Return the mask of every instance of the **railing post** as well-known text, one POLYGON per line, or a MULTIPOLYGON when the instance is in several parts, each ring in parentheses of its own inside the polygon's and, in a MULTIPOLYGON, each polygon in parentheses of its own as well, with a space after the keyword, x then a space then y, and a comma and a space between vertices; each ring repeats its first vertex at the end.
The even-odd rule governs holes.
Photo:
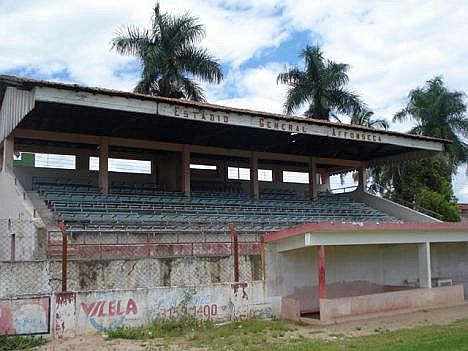
POLYGON ((239 282, 239 265, 238 238, 238 234, 233 224, 232 223, 228 225, 228 226, 231 233, 231 237, 232 247, 231 251, 233 256, 234 282, 239 282))
POLYGON ((11 233, 11 261, 13 262, 15 261, 16 245, 15 233, 11 233))
POLYGON ((263 234, 260 238, 260 248, 261 260, 262 278, 263 282, 266 278, 266 263, 265 250, 265 246, 264 237, 263 234))
POLYGON ((62 292, 66 292, 67 290, 67 274, 68 252, 68 237, 64 222, 60 222, 59 225, 60 229, 62 233, 62 292))

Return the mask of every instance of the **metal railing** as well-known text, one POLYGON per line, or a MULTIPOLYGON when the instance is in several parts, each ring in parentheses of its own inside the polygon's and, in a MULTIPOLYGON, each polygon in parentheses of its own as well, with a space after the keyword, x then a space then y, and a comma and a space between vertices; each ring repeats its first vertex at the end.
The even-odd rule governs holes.
MULTIPOLYGON (((390 199, 388 199, 392 201, 409 208, 425 214, 440 220, 442 220, 443 216, 439 213, 429 209, 423 207, 411 202, 405 200, 399 197, 392 195, 390 199)), ((372 186, 377 188, 377 192, 372 192, 373 194, 378 196, 384 198, 382 195, 387 189, 381 185, 377 183, 373 182, 372 186)))

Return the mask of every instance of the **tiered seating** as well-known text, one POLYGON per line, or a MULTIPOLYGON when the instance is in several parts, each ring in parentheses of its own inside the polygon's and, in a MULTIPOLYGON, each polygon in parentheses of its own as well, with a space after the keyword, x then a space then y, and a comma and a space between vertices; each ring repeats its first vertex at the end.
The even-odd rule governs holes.
POLYGON ((57 219, 65 221, 71 232, 130 232, 175 233, 226 232, 228 223, 233 223, 240 233, 262 233, 308 222, 327 221, 351 222, 374 221, 396 221, 398 220, 359 202, 354 201, 345 195, 322 194, 317 201, 311 201, 307 198, 284 192, 273 192, 262 194, 260 200, 252 199, 248 194, 213 192, 193 192, 189 199, 181 193, 163 191, 153 184, 140 185, 126 184, 112 184, 110 194, 100 194, 96 186, 86 181, 52 179, 36 178, 33 183, 35 188, 53 210, 57 219))

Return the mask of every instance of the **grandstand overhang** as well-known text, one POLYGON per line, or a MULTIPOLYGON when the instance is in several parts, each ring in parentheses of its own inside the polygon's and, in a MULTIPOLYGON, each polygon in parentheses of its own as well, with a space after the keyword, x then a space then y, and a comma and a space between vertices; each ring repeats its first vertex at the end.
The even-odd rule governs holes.
POLYGON ((264 243, 276 243, 276 252, 281 252, 299 249, 312 246, 366 245, 403 244, 467 242, 468 223, 452 223, 448 222, 426 223, 351 223, 321 222, 319 223, 310 223, 274 232, 267 234, 264 238, 264 243))
POLYGON ((0 98, 2 102, 0 134, 1 141, 14 131, 15 137, 35 140, 36 144, 42 141, 69 141, 99 144, 97 137, 102 136, 113 138, 109 143, 145 148, 152 143, 154 147, 163 146, 178 152, 182 145, 190 145, 209 154, 223 154, 243 157, 254 151, 263 157, 282 154, 284 159, 299 162, 308 162, 309 157, 318 157, 325 163, 326 159, 358 161, 373 165, 430 155, 443 151, 445 140, 334 123, 322 120, 308 119, 188 101, 149 96, 118 91, 26 79, 7 76, 0 76, 0 98))

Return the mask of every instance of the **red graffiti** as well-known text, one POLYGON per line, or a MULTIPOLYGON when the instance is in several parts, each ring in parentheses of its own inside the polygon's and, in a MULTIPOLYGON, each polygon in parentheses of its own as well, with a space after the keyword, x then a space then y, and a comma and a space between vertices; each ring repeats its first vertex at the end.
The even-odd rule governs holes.
POLYGON ((93 303, 81 303, 81 306, 87 317, 101 317, 114 316, 127 315, 131 313, 135 315, 138 312, 136 303, 133 299, 129 299, 126 304, 119 300, 112 300, 106 301, 106 300, 91 302, 93 303))
POLYGON ((234 291, 234 295, 237 297, 238 296, 238 292, 239 288, 242 288, 242 294, 241 298, 244 299, 248 300, 248 295, 246 291, 245 292, 245 288, 247 288, 247 283, 243 282, 245 283, 232 283, 231 285, 231 289, 232 287, 234 291))

